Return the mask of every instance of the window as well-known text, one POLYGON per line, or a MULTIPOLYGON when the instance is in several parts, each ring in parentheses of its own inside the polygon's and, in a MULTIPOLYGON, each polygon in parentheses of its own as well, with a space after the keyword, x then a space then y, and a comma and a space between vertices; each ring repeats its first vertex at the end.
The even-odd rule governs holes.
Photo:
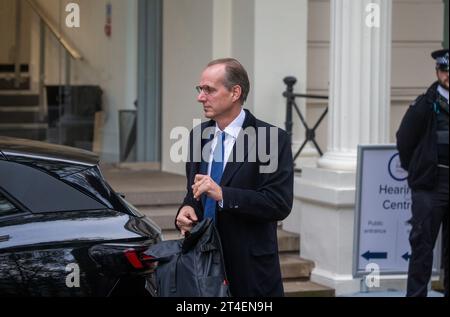
POLYGON ((20 212, 17 208, 6 199, 0 191, 0 217, 12 215, 20 212))

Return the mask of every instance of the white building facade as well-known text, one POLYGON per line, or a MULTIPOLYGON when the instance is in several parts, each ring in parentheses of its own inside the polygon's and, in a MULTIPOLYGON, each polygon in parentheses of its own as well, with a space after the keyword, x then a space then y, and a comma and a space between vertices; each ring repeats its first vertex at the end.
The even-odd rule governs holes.
MULTIPOLYGON (((196 102, 195 86, 205 65, 213 59, 230 56, 239 59, 248 70, 252 88, 246 107, 258 118, 283 128, 286 120, 286 99, 281 95, 286 88, 283 82, 285 76, 296 76, 295 92, 330 96, 328 103, 315 100, 297 100, 309 123, 313 124, 327 106, 330 112, 318 130, 317 139, 325 154, 322 158, 309 145, 296 162, 303 172, 295 176, 295 202, 293 212, 284 223, 284 229, 301 234, 301 256, 315 262, 312 280, 336 289, 337 295, 359 291, 362 282, 352 276, 357 147, 362 144, 389 144, 395 141, 394 135, 407 106, 435 80, 434 65, 429 53, 443 46, 445 1, 439 0, 164 0, 154 2, 159 4, 159 45, 155 46, 158 76, 152 77, 158 96, 152 106, 156 117, 150 119, 159 123, 153 139, 138 135, 138 146, 149 146, 157 154, 154 159, 165 172, 184 174, 184 163, 173 161, 169 152, 178 139, 171 138, 172 131, 179 127, 192 129, 194 119, 203 119, 201 105, 196 102)), ((101 145, 99 153, 104 161, 117 162, 119 158, 119 141, 118 110, 134 109, 133 102, 138 99, 140 109, 150 107, 140 96, 140 83, 149 79, 138 75, 140 68, 140 10, 145 0, 109 0, 112 7, 112 36, 104 36, 105 1, 37 0, 42 7, 83 54, 83 60, 72 63, 71 82, 75 84, 97 83, 104 90, 102 123, 98 136, 101 145), (64 28, 65 7, 70 1, 80 4, 81 27, 77 29, 64 28)), ((47 64, 45 84, 59 84, 65 76, 62 65, 65 57, 54 38, 47 34, 45 48, 47 64)), ((31 14, 31 48, 30 65, 36 82, 40 57, 37 40, 40 20, 31 14)), ((294 115, 293 152, 304 140, 304 131, 298 118, 294 115)), ((384 284, 402 288, 406 277, 396 276, 384 284)), ((142 120, 141 127, 150 121, 142 120)))

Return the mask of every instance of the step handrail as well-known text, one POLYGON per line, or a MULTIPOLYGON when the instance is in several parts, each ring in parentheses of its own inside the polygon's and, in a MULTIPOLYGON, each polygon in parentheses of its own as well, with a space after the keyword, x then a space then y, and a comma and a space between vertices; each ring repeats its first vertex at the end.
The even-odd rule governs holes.
POLYGON ((51 32, 53 33, 56 38, 70 55, 73 59, 78 60, 82 60, 83 58, 80 52, 72 45, 69 42, 45 13, 44 11, 38 4, 35 0, 27 0, 27 1, 36 14, 39 16, 51 32))

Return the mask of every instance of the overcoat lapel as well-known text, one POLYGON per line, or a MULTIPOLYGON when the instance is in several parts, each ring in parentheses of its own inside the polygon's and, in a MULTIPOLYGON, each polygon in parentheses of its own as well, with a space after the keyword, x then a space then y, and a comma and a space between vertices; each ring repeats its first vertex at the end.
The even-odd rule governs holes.
POLYGON ((223 174, 220 186, 227 186, 237 172, 247 160, 249 151, 252 151, 256 145, 257 137, 256 124, 256 120, 254 116, 247 110, 245 110, 246 116, 241 130, 235 143, 229 159, 223 174), (250 127, 253 127, 255 132, 254 137, 247 137, 248 142, 244 142, 245 135, 244 130, 250 127), (237 144, 244 144, 244 152, 242 156, 237 153, 237 144))

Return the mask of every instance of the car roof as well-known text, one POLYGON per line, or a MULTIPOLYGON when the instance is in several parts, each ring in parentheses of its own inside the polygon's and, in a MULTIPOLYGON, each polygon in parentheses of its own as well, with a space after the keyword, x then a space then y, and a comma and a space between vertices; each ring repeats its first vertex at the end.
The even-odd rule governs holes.
POLYGON ((98 164, 100 158, 95 153, 88 151, 66 146, 52 144, 38 141, 14 138, 0 136, 0 152, 9 160, 13 161, 18 157, 33 157, 44 160, 59 161, 76 164, 93 166, 98 164))

